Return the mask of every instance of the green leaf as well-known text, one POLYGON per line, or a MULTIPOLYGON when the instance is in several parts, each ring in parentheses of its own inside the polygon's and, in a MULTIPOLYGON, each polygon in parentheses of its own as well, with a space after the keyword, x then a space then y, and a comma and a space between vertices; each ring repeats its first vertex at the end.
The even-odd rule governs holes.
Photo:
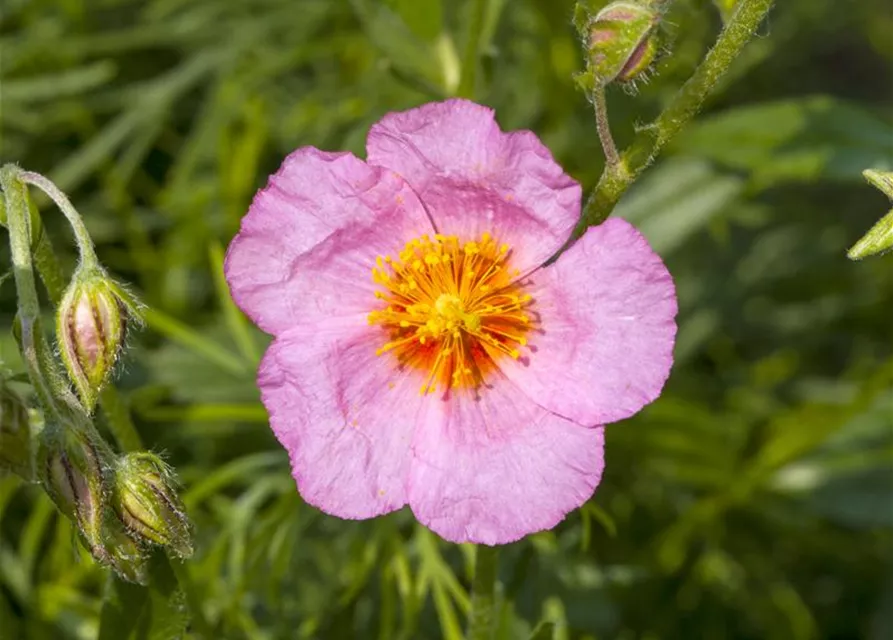
POLYGON ((554 622, 548 621, 543 621, 538 624, 529 637, 529 640, 552 640, 554 637, 556 626, 554 622))
POLYGON ((813 182, 821 178, 842 181, 861 181, 862 170, 869 166, 881 170, 893 169, 893 125, 852 104, 831 97, 814 96, 735 108, 704 119, 690 127, 672 146, 675 151, 711 159, 731 168, 748 171, 756 187, 765 188, 786 181, 813 182))
POLYGON ((148 598, 148 589, 144 587, 123 581, 116 577, 113 572, 108 572, 105 595, 100 617, 100 624, 98 640, 123 640, 136 637, 136 629, 145 609, 148 598))
POLYGON ((443 9, 441 0, 387 0, 387 4, 392 7, 411 31, 424 40, 433 41, 439 36, 443 28, 443 9))
POLYGON ((143 587, 122 581, 110 574, 107 583, 105 597, 101 613, 98 640, 176 640, 184 637, 189 620, 185 594, 180 588, 167 558, 160 551, 155 553, 151 561, 149 587, 143 587))
POLYGON ((5 101, 16 101, 25 102, 56 99, 88 92, 108 83, 116 73, 116 66, 107 60, 67 70, 63 72, 29 77, 21 80, 12 80, 4 82, 3 95, 5 101))

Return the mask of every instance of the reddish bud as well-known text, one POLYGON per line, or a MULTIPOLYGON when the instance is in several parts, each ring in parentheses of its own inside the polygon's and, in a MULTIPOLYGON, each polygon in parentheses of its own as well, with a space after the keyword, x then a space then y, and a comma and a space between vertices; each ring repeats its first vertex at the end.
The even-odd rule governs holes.
POLYGON ((76 273, 59 306, 57 316, 57 338, 63 362, 81 400, 88 412, 92 412, 100 389, 109 376, 123 347, 128 321, 132 308, 121 288, 101 272, 94 270, 87 273, 76 273))
POLYGON ((583 17, 586 13, 585 9, 580 9, 581 14, 577 22, 588 47, 588 65, 585 82, 602 87, 612 82, 629 82, 640 76, 652 63, 658 52, 658 47, 655 31, 660 19, 660 13, 650 3, 627 0, 619 0, 609 4, 592 17, 583 17))
POLYGON ((100 543, 101 536, 104 495, 104 479, 100 453, 86 431, 73 424, 67 424, 61 427, 52 423, 44 428, 38 450, 38 471, 44 488, 62 513, 74 521, 91 548, 100 543))

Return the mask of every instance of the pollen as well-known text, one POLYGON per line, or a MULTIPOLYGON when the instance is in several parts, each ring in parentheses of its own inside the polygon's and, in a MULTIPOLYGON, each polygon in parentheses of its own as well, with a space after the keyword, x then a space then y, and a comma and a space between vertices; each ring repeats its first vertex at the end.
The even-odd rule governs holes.
POLYGON ((376 352, 379 356, 394 358, 399 366, 421 370, 426 376, 420 391, 422 395, 458 389, 476 389, 485 382, 485 377, 497 368, 501 358, 519 359, 527 342, 526 335, 533 326, 532 299, 518 280, 519 272, 509 267, 511 248, 506 244, 497 242, 490 233, 485 233, 478 238, 463 242, 457 237, 437 234, 432 238, 426 235, 409 241, 395 258, 379 256, 372 271, 373 282, 379 287, 375 292, 376 309, 368 314, 368 324, 383 327, 383 342, 376 352))

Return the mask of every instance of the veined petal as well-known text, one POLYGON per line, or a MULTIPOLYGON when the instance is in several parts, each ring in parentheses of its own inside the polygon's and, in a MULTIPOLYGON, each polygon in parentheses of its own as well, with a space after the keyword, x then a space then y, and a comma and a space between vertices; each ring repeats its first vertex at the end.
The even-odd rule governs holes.
POLYGON ((535 404, 516 387, 502 377, 495 377, 476 397, 460 392, 445 400, 432 400, 437 403, 418 426, 413 439, 413 456, 409 478, 409 503, 418 520, 449 541, 482 543, 492 545, 512 542, 532 533, 554 527, 572 510, 580 506, 592 495, 600 480, 603 467, 603 429, 584 427, 549 412, 535 404))
POLYGON ((581 188, 554 160, 549 151, 531 131, 501 132, 491 109, 465 100, 453 99, 387 115, 371 128, 367 141, 367 153, 370 164, 387 167, 401 174, 419 195, 440 233, 456 235, 465 240, 477 238, 484 232, 492 233, 513 248, 512 265, 525 273, 551 257, 567 240, 580 215, 581 188))
POLYGON ((553 264, 532 273, 527 290, 535 298, 532 307, 538 316, 537 328, 528 334, 531 354, 517 361, 505 360, 501 365, 503 372, 537 403, 548 409, 584 425, 604 424, 629 417, 659 396, 672 366, 676 326, 677 301, 673 281, 665 266, 638 231, 623 219, 611 218, 601 225, 590 229, 553 264))
POLYGON ((304 499, 324 512, 344 518, 363 519, 400 509, 406 502, 405 482, 408 475, 412 432, 423 406, 419 391, 422 381, 397 370, 391 359, 374 355, 382 337, 367 325, 365 315, 316 325, 303 325, 278 336, 263 358, 258 377, 263 402, 269 412, 272 429, 289 454, 298 489, 304 499))
POLYGON ((433 232, 433 228, 414 192, 393 172, 366 164, 349 153, 328 153, 306 146, 291 154, 266 187, 258 192, 227 252, 225 272, 233 298, 242 310, 265 331, 278 336, 299 321, 306 323, 368 311, 374 290, 370 272, 376 257, 399 249, 405 238, 433 232))

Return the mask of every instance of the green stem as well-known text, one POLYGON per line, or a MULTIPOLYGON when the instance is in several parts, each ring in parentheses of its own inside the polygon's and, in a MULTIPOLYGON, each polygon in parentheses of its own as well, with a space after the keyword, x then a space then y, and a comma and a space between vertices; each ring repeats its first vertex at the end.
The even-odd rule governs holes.
POLYGON ((469 28, 469 37, 463 57, 459 87, 457 92, 460 97, 473 98, 475 94, 477 68, 479 63, 480 47, 486 7, 486 0, 475 0, 472 10, 471 22, 469 28))
POLYGON ((210 623, 205 617, 204 611, 202 607, 200 595, 195 588, 195 584, 187 566, 181 560, 168 556, 168 560, 172 570, 186 598, 192 618, 192 623, 200 638, 213 638, 215 635, 212 627, 210 623))
POLYGON ((471 611, 469 621, 468 640, 488 640, 492 638, 496 618, 495 591, 498 567, 499 546, 478 545, 476 549, 475 572, 472 585, 471 600, 471 611))
POLYGON ((584 208, 578 233, 582 233, 586 227, 601 223, 608 217, 621 197, 644 169, 651 164, 660 151, 696 114, 719 80, 752 37, 773 5, 774 0, 740 0, 734 13, 724 28, 716 43, 688 81, 683 85, 657 119, 639 132, 631 145, 620 155, 619 166, 623 167, 622 171, 612 171, 609 163, 584 208))
POLYGON ((77 242, 82 264, 87 268, 94 268, 99 266, 92 240, 80 215, 65 194, 49 180, 40 174, 26 171, 19 171, 19 177, 23 182, 37 187, 52 199, 65 216, 71 226, 77 242))
POLYGON ((142 441, 131 418, 129 408, 116 387, 109 383, 102 390, 99 395, 100 405, 109 428, 122 451, 129 452, 143 449, 142 441))
POLYGON ((604 151, 606 162, 606 167, 618 165, 620 160, 619 156, 610 128, 606 98, 604 86, 598 85, 593 92, 592 96, 597 128, 598 133, 602 147, 604 151))
POLYGON ((31 232, 26 187, 20 178, 20 170, 14 165, 9 164, 0 169, 0 184, 3 190, 18 306, 17 313, 22 354, 34 390, 43 407, 52 415, 58 416, 59 411, 54 399, 53 372, 45 369, 49 347, 42 344, 43 336, 39 329, 40 309, 31 259, 31 232))

